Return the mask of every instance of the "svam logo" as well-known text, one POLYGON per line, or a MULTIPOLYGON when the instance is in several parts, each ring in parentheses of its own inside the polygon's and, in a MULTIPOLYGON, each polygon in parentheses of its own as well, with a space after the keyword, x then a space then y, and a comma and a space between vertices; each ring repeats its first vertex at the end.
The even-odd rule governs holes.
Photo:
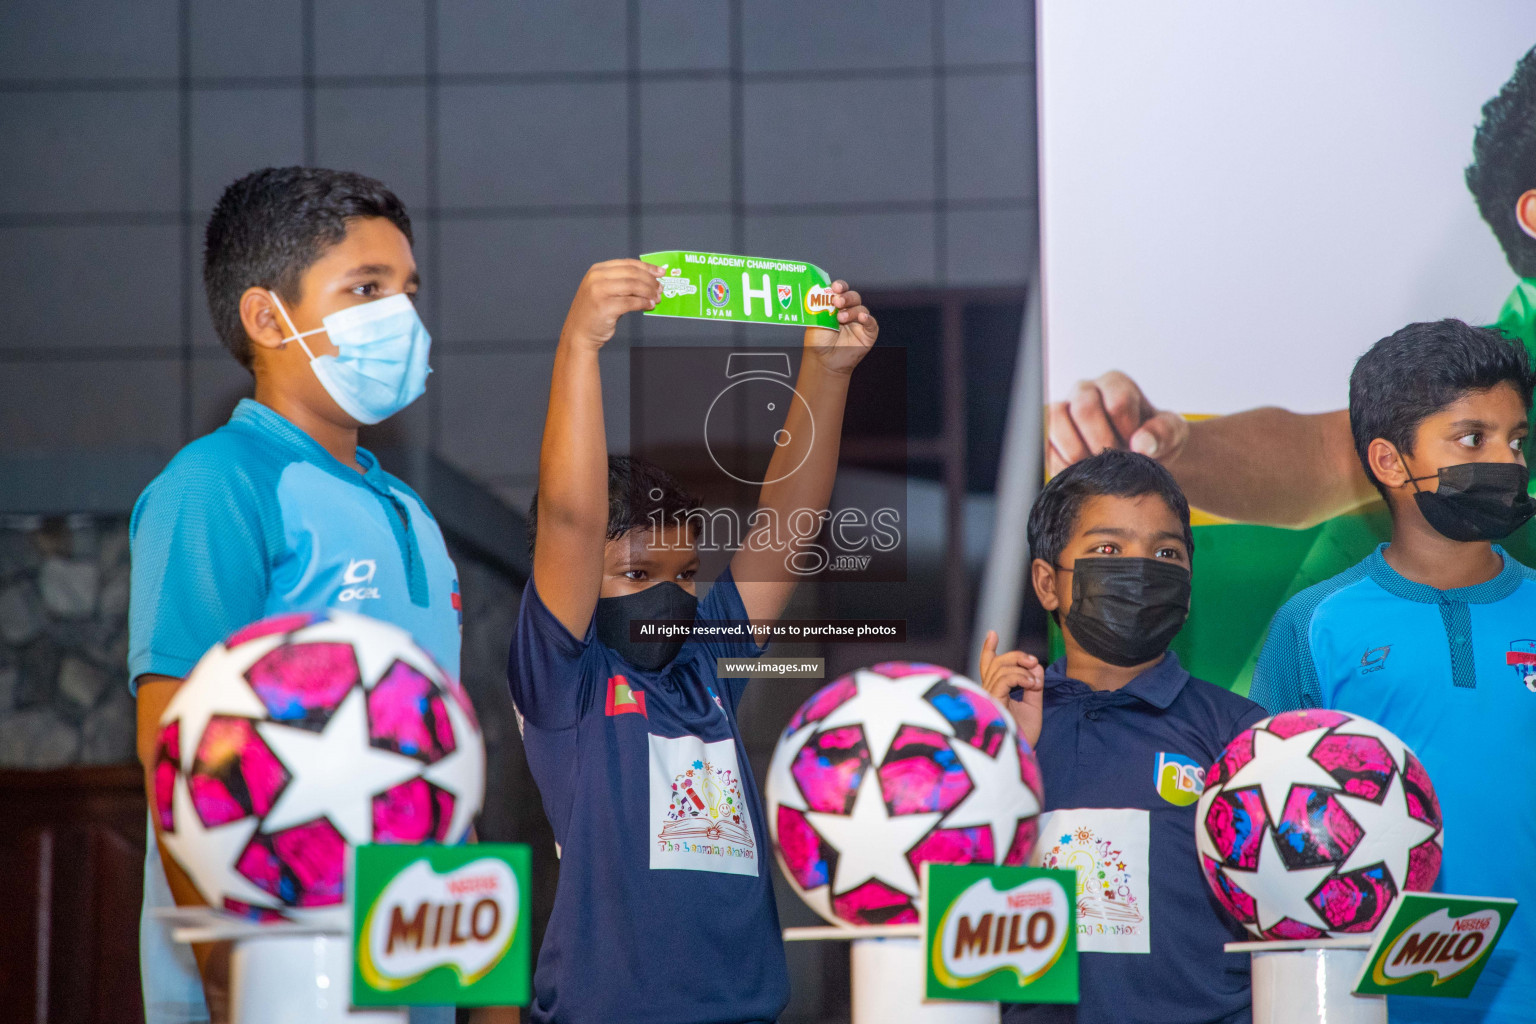
POLYGON ((1205 790, 1205 768, 1190 758, 1174 753, 1159 752, 1156 757, 1154 784, 1159 796, 1176 806, 1185 806, 1195 803, 1205 790))
POLYGON ((706 295, 711 305, 717 308, 724 307, 730 298, 730 289, 726 282, 719 278, 714 278, 709 283, 706 290, 706 295))

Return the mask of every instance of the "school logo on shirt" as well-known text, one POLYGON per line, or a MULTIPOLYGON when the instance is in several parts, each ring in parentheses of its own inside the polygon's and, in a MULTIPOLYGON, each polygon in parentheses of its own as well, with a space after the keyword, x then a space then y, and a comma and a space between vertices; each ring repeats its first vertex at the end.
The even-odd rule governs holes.
POLYGON ((1385 669, 1387 659, 1391 650, 1391 645, 1384 645, 1365 649, 1360 661, 1360 674, 1367 674, 1385 669))
POLYGON ((609 678, 608 683, 605 714, 610 717, 618 715, 636 713, 647 718, 644 692, 631 687, 625 676, 620 674, 609 678))
POLYGON ((368 599, 378 599, 380 595, 379 589, 371 585, 377 570, 375 559, 351 559, 343 575, 344 587, 336 598, 340 602, 358 601, 368 599))
POLYGON ((1177 806, 1188 806, 1198 801, 1205 788, 1205 768, 1190 758, 1174 753, 1161 752, 1156 755, 1154 785, 1159 795, 1165 800, 1177 806))
POLYGON ((650 735, 650 820, 652 837, 649 868, 707 871, 755 876, 758 871, 757 853, 752 821, 734 739, 706 742, 692 735, 673 738, 650 735))
POLYGON ((1506 656, 1506 664, 1511 666, 1529 691, 1536 693, 1536 640, 1526 640, 1512 641, 1506 656))
POLYGON ((1052 811, 1039 816, 1040 839, 1029 859, 1030 866, 1077 870, 1076 895, 1079 951, 1139 954, 1150 953, 1150 916, 1149 861, 1150 812, 1140 809, 1075 808, 1052 811))

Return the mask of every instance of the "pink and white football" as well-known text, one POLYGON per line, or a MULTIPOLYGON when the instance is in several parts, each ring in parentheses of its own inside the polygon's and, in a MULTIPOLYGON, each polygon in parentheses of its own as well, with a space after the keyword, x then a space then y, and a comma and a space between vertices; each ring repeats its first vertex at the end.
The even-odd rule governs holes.
POLYGON ((345 877, 350 846, 371 843, 457 843, 464 839, 482 802, 485 758, 481 733, 467 695, 401 628, 345 612, 281 614, 250 625, 208 651, 180 686, 161 717, 155 768, 155 809, 165 847, 210 906, 256 920, 294 919, 318 923, 345 921, 345 877))
POLYGON ((1443 845, 1442 817, 1430 778, 1413 752, 1388 730, 1366 719, 1340 711, 1311 709, 1287 712, 1265 719, 1235 737, 1207 773, 1206 787, 1197 807, 1196 838, 1203 873, 1220 903, 1257 938, 1272 940, 1331 938, 1374 931, 1399 892, 1429 890, 1439 872, 1443 845))
POLYGON ((918 922, 922 862, 1023 865, 1034 845, 1042 797, 1040 774, 1032 752, 1007 714, 975 683, 936 665, 893 662, 855 671, 821 688, 796 711, 775 749, 767 786, 768 816, 780 867, 800 896, 829 923, 850 927, 918 922))

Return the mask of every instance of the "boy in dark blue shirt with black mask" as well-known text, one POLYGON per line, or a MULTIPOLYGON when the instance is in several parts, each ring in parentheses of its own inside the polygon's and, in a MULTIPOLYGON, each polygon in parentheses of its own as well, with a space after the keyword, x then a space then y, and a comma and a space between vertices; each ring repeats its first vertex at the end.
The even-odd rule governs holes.
POLYGON ((805 510, 824 511, 831 496, 849 376, 877 337, 877 323, 843 281, 832 285, 840 330, 807 328, 796 393, 767 470, 751 532, 701 602, 696 597, 697 552, 686 514, 695 505, 664 472, 640 462, 607 457, 598 356, 623 314, 654 308, 661 269, 635 259, 594 265, 578 289, 557 347, 533 513, 533 563, 509 657, 509 682, 523 723, 526 754, 563 855, 555 904, 539 957, 529 1018, 533 1021, 717 1022, 774 1020, 788 1001, 788 981, 771 883, 766 822, 735 717, 746 679, 718 677, 717 657, 756 657, 763 650, 751 638, 639 641, 629 627, 640 619, 770 624, 780 616, 795 587, 794 544, 773 535, 772 525, 805 510))
POLYGON ((1248 958, 1223 952, 1224 943, 1244 938, 1241 927, 1224 916, 1202 878, 1195 845, 1195 804, 1203 791, 1205 770, 1235 735, 1265 716, 1254 702, 1191 676, 1167 648, 1187 618, 1193 545, 1188 504, 1168 470, 1148 457, 1121 450, 1107 450, 1064 469, 1046 485, 1030 513, 1027 529, 1035 593, 1060 626, 1067 656, 1046 668, 1022 650, 996 655, 997 635, 989 632, 980 665, 982 684, 1011 711, 1023 736, 1036 745, 1046 796, 1034 864, 1077 869, 1081 1001, 1077 1006, 1019 1005, 1005 1013, 1006 1022, 1240 1024, 1251 1019, 1248 958))

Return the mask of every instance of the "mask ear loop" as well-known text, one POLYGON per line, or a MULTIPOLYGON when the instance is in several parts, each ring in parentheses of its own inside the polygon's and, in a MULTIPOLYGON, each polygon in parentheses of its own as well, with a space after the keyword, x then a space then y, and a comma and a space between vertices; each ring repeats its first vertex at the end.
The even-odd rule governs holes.
MULTIPOLYGON (((1406 482, 1412 483, 1415 493, 1423 493, 1417 485, 1418 480, 1435 478, 1439 478, 1439 470, 1434 474, 1416 477, 1412 476, 1408 477, 1406 482)), ((1407 467, 1406 459, 1399 450, 1397 454, 1400 462, 1403 464, 1406 471, 1411 472, 1407 467)))
POLYGON ((274 290, 268 289, 268 293, 293 332, 292 337, 286 336, 282 339, 284 344, 290 341, 297 341, 312 363, 316 358, 310 348, 303 340, 306 336, 326 332, 326 327, 317 328, 307 332, 299 332, 279 297, 274 290))

